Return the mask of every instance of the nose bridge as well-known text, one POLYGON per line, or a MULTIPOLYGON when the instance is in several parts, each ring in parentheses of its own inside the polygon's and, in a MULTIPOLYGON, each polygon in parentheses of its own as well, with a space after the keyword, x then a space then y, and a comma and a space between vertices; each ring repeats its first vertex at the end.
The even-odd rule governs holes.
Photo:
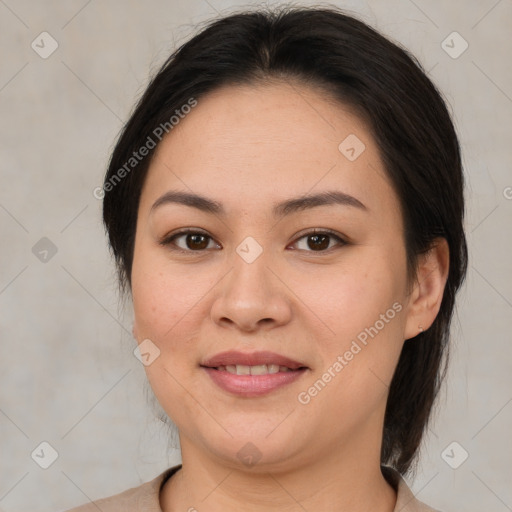
POLYGON ((254 301, 259 297, 261 298, 270 292, 271 284, 269 281, 269 274, 270 272, 268 268, 271 264, 268 251, 262 251, 255 259, 251 249, 245 254, 250 258, 246 259, 243 251, 244 247, 240 245, 232 259, 233 271, 229 282, 230 288, 230 292, 242 296, 246 295, 254 301))
POLYGON ((271 252, 256 244, 254 239, 250 241, 246 239, 238 246, 230 259, 232 270, 221 285, 221 290, 212 307, 212 314, 214 321, 224 323, 236 324, 240 329, 253 330, 257 328, 259 324, 282 324, 290 319, 290 306, 285 287, 280 282, 269 268, 272 264, 271 252))

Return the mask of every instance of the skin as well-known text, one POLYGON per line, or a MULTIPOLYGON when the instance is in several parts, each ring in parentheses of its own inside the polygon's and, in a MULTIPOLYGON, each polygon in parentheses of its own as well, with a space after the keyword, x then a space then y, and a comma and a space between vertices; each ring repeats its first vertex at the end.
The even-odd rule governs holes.
POLYGON ((262 85, 223 87, 201 98, 196 106, 160 143, 144 184, 139 207, 132 274, 135 338, 139 343, 148 338, 160 349, 160 356, 145 369, 155 395, 179 430, 183 467, 165 485, 159 498, 164 512, 193 510, 298 511, 370 510, 392 512, 397 494, 380 473, 380 451, 383 421, 389 385, 404 342, 432 324, 439 309, 448 270, 448 248, 441 239, 428 254, 418 260, 417 281, 408 283, 400 204, 385 172, 375 143, 362 120, 318 90, 303 85, 280 82, 262 85), (261 397, 244 398, 227 393, 215 385, 199 364, 207 358, 230 349, 244 351, 270 350, 304 363, 309 369, 299 380, 261 397), (397 302, 402 308, 307 405, 299 402, 298 397, 318 380, 364 329, 374 325, 397 302), (359 200, 366 208, 335 204, 307 208, 279 218, 272 215, 272 206, 279 201, 330 190, 340 191, 359 200), (152 205, 169 190, 196 193, 223 204, 225 215, 208 213, 186 205, 168 203, 152 210, 152 205), (185 253, 159 243, 165 236, 184 228, 197 228, 206 232, 205 249, 198 251, 185 235, 174 241, 185 253), (331 237, 328 248, 318 251, 306 236, 313 228, 333 230, 348 242, 343 244, 331 237), (337 147, 349 134, 355 134, 367 147, 355 161, 349 161, 337 147), (253 263, 247 263, 235 250, 247 236, 254 238, 264 251, 253 263), (236 453, 249 442, 256 446, 262 459, 250 467, 241 462, 236 453))

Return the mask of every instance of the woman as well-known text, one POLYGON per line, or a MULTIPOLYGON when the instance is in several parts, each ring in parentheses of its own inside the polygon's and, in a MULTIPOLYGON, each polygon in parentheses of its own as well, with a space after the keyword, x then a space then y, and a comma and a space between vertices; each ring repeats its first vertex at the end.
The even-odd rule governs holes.
POLYGON ((286 8, 232 15, 216 21, 176 51, 155 76, 126 125, 115 148, 102 190, 104 220, 122 284, 134 301, 134 336, 153 392, 179 432, 182 463, 141 486, 73 510, 178 511, 184 510, 311 511, 370 510, 380 512, 434 510, 416 500, 402 477, 414 468, 419 446, 444 373, 450 321, 456 293, 464 277, 467 257, 463 223, 463 180, 458 139, 442 97, 411 56, 366 25, 334 8, 286 8))

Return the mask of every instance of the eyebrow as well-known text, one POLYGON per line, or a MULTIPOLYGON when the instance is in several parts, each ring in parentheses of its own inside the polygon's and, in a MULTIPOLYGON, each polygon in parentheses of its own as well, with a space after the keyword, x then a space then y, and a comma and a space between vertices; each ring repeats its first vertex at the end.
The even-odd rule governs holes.
MULTIPOLYGON (((331 205, 339 205, 353 207, 366 211, 369 209, 360 201, 356 198, 340 191, 332 190, 334 191, 327 191, 312 195, 306 195, 286 200, 278 203, 273 206, 272 210, 274 217, 281 217, 303 210, 320 206, 331 205)), ((177 191, 168 191, 154 202, 151 208, 151 212, 164 205, 169 204, 179 204, 195 208, 207 213, 219 215, 225 215, 225 210, 222 204, 216 201, 200 195, 192 193, 177 191)))

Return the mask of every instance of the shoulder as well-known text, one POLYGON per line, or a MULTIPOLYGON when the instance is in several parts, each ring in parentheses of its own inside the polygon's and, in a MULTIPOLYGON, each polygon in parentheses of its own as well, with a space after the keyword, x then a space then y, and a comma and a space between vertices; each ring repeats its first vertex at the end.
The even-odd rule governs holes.
POLYGON ((383 465, 382 470, 385 477, 388 481, 394 487, 397 492, 397 501, 393 512, 441 512, 435 509, 434 509, 417 499, 402 476, 394 469, 383 465))
POLYGON ((98 512, 99 509, 103 512, 117 512, 120 510, 127 512, 161 512, 159 497, 160 489, 164 482, 182 466, 180 464, 165 471, 152 480, 141 485, 112 496, 95 500, 72 509, 67 510, 66 512, 98 512))

